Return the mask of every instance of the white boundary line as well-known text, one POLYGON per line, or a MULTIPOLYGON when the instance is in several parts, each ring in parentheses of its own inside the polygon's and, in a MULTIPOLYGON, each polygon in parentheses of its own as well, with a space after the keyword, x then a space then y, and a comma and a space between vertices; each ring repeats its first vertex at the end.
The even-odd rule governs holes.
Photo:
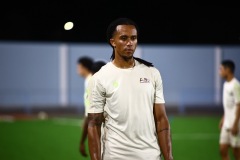
POLYGON ((61 125, 75 126, 80 127, 82 126, 82 120, 80 119, 64 118, 53 118, 52 120, 54 124, 61 125))

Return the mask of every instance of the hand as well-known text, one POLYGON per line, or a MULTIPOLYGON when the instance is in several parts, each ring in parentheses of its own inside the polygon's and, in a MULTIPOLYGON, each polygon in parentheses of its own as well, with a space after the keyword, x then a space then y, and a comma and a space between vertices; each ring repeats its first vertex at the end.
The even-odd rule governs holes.
POLYGON ((233 125, 232 129, 231 130, 232 135, 236 136, 238 134, 239 130, 239 129, 238 125, 233 125))
POLYGON ((85 157, 87 157, 88 156, 86 152, 84 143, 81 143, 80 145, 80 149, 79 147, 81 155, 85 157))

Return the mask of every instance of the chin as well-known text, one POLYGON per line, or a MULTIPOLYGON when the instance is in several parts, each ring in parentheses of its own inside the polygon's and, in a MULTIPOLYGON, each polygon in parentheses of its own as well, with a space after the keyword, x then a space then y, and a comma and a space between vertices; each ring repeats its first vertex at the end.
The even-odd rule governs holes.
POLYGON ((128 55, 126 56, 121 56, 125 59, 129 59, 128 60, 133 58, 133 55, 128 55))
POLYGON ((125 56, 131 58, 133 57, 133 53, 126 53, 125 56))

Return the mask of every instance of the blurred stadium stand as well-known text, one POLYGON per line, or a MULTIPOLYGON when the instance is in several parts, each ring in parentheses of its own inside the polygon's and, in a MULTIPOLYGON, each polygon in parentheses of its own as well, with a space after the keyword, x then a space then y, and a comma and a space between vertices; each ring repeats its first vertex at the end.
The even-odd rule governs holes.
MULTIPOLYGON (((0 57, 0 72, 1 76, 0 83, 0 113, 20 112, 27 113, 36 113, 43 110, 50 113, 69 114, 75 113, 79 114, 83 114, 83 86, 84 81, 76 74, 76 62, 78 57, 86 55, 93 57, 95 59, 101 59, 109 61, 111 53, 111 47, 105 44, 63 43, 9 42, 0 42, 0 48, 1 52, 0 57)), ((198 113, 207 114, 222 113, 221 96, 222 81, 218 75, 218 66, 222 59, 231 59, 235 61, 237 67, 236 74, 237 78, 240 78, 240 46, 235 46, 223 45, 221 46, 207 45, 140 45, 135 54, 153 63, 160 71, 162 76, 167 109, 171 113, 185 114, 189 113, 193 114, 198 113)))

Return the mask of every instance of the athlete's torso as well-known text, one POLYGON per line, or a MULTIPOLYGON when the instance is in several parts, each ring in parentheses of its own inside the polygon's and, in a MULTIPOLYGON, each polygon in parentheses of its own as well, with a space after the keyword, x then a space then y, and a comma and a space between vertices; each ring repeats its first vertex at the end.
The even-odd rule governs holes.
POLYGON ((116 160, 120 159, 143 160, 149 159, 150 160, 160 160, 160 151, 157 139, 153 111, 153 107, 155 96, 155 87, 156 75, 158 72, 155 68, 146 66, 142 64, 139 64, 136 60, 136 67, 129 69, 121 69, 114 66, 111 62, 104 66, 97 75, 105 91, 106 101, 104 108, 105 121, 103 141, 104 142, 103 149, 103 159, 108 160, 112 159, 116 160))

